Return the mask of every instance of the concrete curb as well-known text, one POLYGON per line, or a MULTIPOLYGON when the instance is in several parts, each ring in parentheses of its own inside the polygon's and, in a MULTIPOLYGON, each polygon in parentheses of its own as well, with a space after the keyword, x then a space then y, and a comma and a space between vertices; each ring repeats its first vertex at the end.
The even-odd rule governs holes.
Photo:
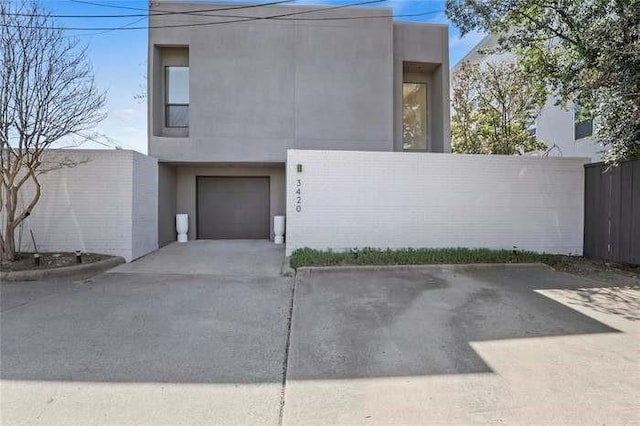
POLYGON ((323 272, 335 272, 380 271, 394 271, 417 270, 431 271, 444 269, 456 271, 461 271, 492 268, 497 269, 526 268, 538 268, 542 267, 553 270, 552 266, 542 263, 472 263, 468 264, 439 264, 417 265, 355 265, 333 266, 310 266, 300 267, 296 269, 296 273, 323 272))
POLYGON ((63 267, 36 270, 18 271, 6 271, 0 272, 0 280, 5 281, 38 281, 49 278, 60 278, 79 275, 96 274, 112 268, 125 262, 124 258, 120 257, 110 257, 110 258, 86 264, 75 265, 63 267))

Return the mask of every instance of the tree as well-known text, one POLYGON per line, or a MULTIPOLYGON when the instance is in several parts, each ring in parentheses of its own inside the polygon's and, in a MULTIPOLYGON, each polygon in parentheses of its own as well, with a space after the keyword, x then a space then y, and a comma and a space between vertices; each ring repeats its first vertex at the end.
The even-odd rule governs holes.
POLYGON ((452 151, 460 153, 514 155, 536 150, 546 149, 545 145, 537 140, 529 131, 529 127, 534 121, 545 102, 547 95, 545 85, 531 79, 513 63, 487 63, 482 67, 465 61, 452 77, 452 151))
POLYGON ((66 136, 91 128, 105 117, 102 111, 105 101, 105 94, 96 87, 92 70, 86 54, 86 48, 79 45, 78 41, 66 37, 63 31, 36 3, 11 6, 3 1, 0 5, 0 57, 2 61, 0 80, 0 213, 2 217, 2 225, 0 232, 0 257, 2 261, 12 261, 15 257, 15 230, 34 210, 41 196, 41 176, 53 170, 78 164, 69 161, 62 156, 49 156, 54 144, 66 136), (27 201, 22 205, 23 197, 27 201))
POLYGON ((500 50, 515 52, 518 62, 537 79, 548 84, 558 97, 561 104, 571 101, 578 103, 586 114, 596 118, 595 135, 610 148, 606 161, 614 164, 625 159, 640 158, 640 56, 640 1, 636 0, 447 0, 447 15, 460 29, 463 34, 475 30, 486 31, 499 35, 500 50))

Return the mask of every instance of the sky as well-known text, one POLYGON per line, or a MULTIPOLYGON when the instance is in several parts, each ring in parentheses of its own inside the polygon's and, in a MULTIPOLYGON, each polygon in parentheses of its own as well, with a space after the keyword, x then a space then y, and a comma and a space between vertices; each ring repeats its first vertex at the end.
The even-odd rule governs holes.
MULTIPOLYGON (((91 134, 99 143, 89 141, 82 144, 81 148, 101 148, 118 146, 125 149, 132 149, 147 153, 147 112, 145 100, 136 99, 136 95, 144 94, 146 85, 147 29, 134 30, 88 31, 65 30, 68 35, 77 37, 88 49, 88 55, 93 67, 97 85, 107 91, 106 119, 97 125, 91 134)), ((394 15, 411 14, 429 12, 428 15, 417 17, 400 17, 395 20, 443 23, 449 24, 450 66, 454 64, 482 39, 483 35, 478 33, 469 34, 463 38, 448 20, 444 12, 444 0, 389 0, 369 7, 392 7, 394 15)), ((147 0, 86 0, 95 4, 81 3, 70 0, 40 0, 40 4, 51 13, 57 15, 127 15, 144 13, 140 11, 108 7, 114 6, 147 9, 147 0)), ((147 26, 147 20, 143 17, 104 17, 98 18, 56 18, 57 25, 68 28, 79 27, 85 28, 131 26, 147 26)), ((293 0, 291 4, 316 4, 337 5, 356 2, 358 0, 293 0)), ((235 4, 246 1, 236 0, 235 4)))

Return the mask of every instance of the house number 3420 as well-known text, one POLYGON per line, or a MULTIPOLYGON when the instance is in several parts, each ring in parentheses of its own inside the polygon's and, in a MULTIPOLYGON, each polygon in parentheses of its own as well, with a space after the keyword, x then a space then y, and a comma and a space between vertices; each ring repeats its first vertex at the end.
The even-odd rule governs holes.
POLYGON ((301 189, 302 187, 302 183, 301 179, 296 179, 295 196, 295 208, 296 212, 301 212, 302 208, 302 193, 301 189))

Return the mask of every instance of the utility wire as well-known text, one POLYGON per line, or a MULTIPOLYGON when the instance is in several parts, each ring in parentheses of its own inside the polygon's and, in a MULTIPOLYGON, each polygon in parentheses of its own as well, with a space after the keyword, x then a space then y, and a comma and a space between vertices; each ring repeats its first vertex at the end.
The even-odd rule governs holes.
POLYGON ((135 20, 111 30, 105 30, 92 33, 83 33, 75 35, 73 36, 76 37, 90 37, 104 34, 127 27, 137 24, 137 23, 146 19, 145 17, 142 17, 135 20))
POLYGON ((86 141, 90 141, 105 147, 114 149, 121 149, 121 147, 112 143, 111 144, 103 142, 85 133, 77 132, 72 132, 76 135, 84 139, 84 141, 80 142, 79 146, 80 145, 86 141))
MULTIPOLYGON (((125 10, 144 11, 148 11, 148 8, 143 8, 110 4, 104 3, 94 2, 86 0, 68 0, 72 2, 91 5, 109 8, 121 9, 125 10)), ((251 4, 238 6, 234 6, 222 8, 210 9, 211 11, 220 10, 228 10, 249 8, 253 8, 267 5, 291 2, 297 0, 283 0, 267 3, 255 4, 251 4)), ((185 12, 171 11, 167 11, 158 9, 157 12, 167 13, 169 14, 178 13, 183 13, 185 12)), ((195 13, 202 12, 206 12, 207 8, 202 10, 190 11, 195 13)))
POLYGON ((84 31, 88 30, 93 31, 131 30, 148 29, 175 28, 189 27, 204 26, 226 24, 238 22, 261 20, 272 19, 284 17, 339 9, 353 6, 357 6, 369 4, 380 3, 387 1, 388 0, 370 0, 366 1, 324 8, 300 11, 277 15, 262 17, 248 17, 232 16, 240 19, 225 21, 206 22, 185 24, 166 25, 129 27, 119 28, 121 27, 97 27, 93 28, 85 27, 66 27, 62 28, 54 27, 34 27, 32 28, 49 29, 62 29, 76 31, 84 31))
POLYGON ((445 10, 432 10, 434 11, 418 12, 418 13, 382 15, 364 16, 331 17, 309 18, 273 18, 274 20, 293 21, 304 21, 341 20, 352 20, 365 19, 388 18, 413 17, 424 16, 434 14, 443 13, 445 10))
POLYGON ((136 150, 135 148, 128 144, 122 142, 103 133, 97 132, 93 132, 93 134, 89 134, 85 132, 76 131, 78 132, 72 132, 76 135, 84 139, 81 143, 83 143, 86 141, 90 141, 96 143, 100 145, 108 148, 123 149, 127 149, 136 150), (104 141, 97 139, 98 137, 104 139, 104 141))
MULTIPOLYGON (((51 14, 41 15, 29 13, 4 13, 10 16, 21 16, 25 17, 40 16, 45 16, 53 18, 61 18, 68 19, 79 18, 83 19, 106 18, 133 18, 153 16, 184 15, 207 16, 216 16, 205 14, 205 12, 211 12, 244 9, 275 5, 292 2, 296 0, 282 0, 273 2, 257 4, 239 6, 208 9, 185 11, 163 11, 157 10, 146 13, 134 14, 91 15, 69 15, 51 14)), ((96 5, 110 7, 111 5, 75 0, 69 0, 78 3, 96 5)), ((137 10, 146 10, 144 9, 134 8, 137 10)))
POLYGON ((403 17, 414 17, 432 14, 442 13, 443 11, 439 10, 408 14, 392 15, 380 15, 341 17, 298 18, 287 18, 290 16, 320 12, 350 7, 384 2, 388 0, 371 0, 362 2, 354 3, 325 8, 301 11, 263 17, 231 15, 215 15, 209 14, 200 16, 231 18, 240 18, 226 21, 205 22, 184 24, 145 26, 139 26, 135 27, 131 26, 134 22, 128 24, 123 26, 113 27, 27 27, 24 28, 57 29, 62 29, 74 31, 99 31, 134 30, 151 29, 174 28, 205 26, 217 25, 259 20, 282 20, 293 21, 298 20, 303 21, 307 20, 320 21, 359 19, 394 18, 403 17))
POLYGON ((103 3, 94 2, 85 0, 68 0, 75 3, 85 4, 103 7, 127 10, 146 11, 149 9, 134 7, 118 5, 115 5, 103 3))
POLYGON ((127 149, 136 150, 134 147, 119 140, 109 136, 103 133, 100 133, 96 132, 96 135, 104 138, 110 142, 111 143, 121 148, 123 148, 123 147, 127 149))

